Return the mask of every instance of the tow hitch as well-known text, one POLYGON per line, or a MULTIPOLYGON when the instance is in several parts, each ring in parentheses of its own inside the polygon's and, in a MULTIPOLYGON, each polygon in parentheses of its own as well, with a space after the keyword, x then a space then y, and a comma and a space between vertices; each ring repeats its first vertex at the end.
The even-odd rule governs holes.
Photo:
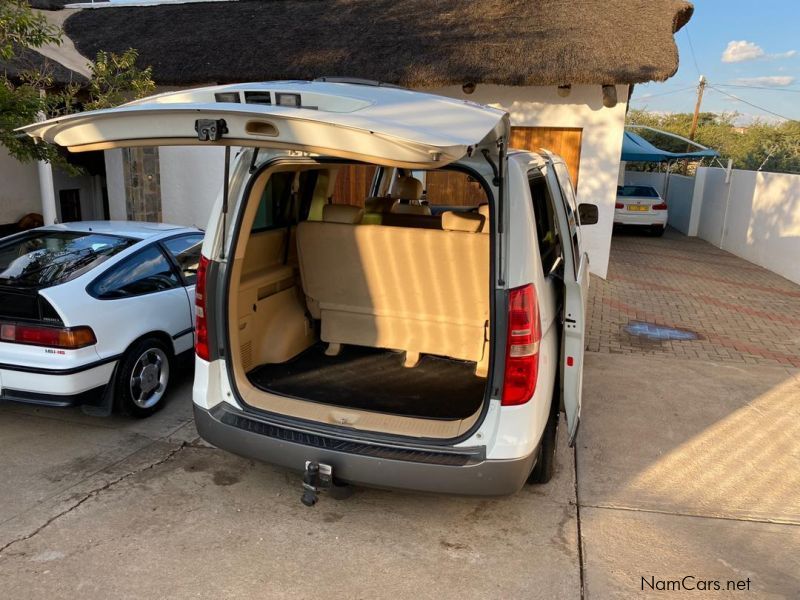
POLYGON ((303 493, 301 497, 301 502, 306 506, 314 506, 318 500, 318 492, 329 489, 332 485, 332 466, 319 463, 315 461, 306 461, 305 466, 305 472, 303 478, 303 493))
POLYGON ((333 469, 331 465, 315 462, 317 461, 306 461, 305 466, 305 471, 303 477, 303 493, 301 497, 301 502, 306 506, 310 507, 316 504, 318 500, 318 494, 323 491, 328 491, 333 499, 343 500, 351 496, 353 489, 351 485, 344 483, 335 481, 333 477, 333 469))

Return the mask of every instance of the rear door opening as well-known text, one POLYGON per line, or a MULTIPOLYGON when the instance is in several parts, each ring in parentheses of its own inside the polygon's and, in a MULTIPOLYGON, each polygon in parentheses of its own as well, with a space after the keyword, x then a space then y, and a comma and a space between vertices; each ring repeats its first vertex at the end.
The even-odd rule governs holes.
POLYGON ((384 433, 429 438, 455 438, 476 425, 485 407, 490 359, 491 305, 489 202, 485 184, 477 174, 454 169, 425 171, 347 163, 304 165, 282 163, 255 175, 241 207, 229 282, 227 336, 231 344, 230 367, 241 398, 252 408, 308 420, 384 433))

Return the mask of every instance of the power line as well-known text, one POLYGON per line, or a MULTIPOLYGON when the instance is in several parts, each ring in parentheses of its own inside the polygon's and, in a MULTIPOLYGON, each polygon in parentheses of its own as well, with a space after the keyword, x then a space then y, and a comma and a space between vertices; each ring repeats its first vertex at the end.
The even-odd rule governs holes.
POLYGON ((691 53, 695 68, 699 76, 702 74, 699 68, 695 53, 689 32, 688 23, 683 28, 686 34, 687 39, 689 43, 691 53))
POLYGON ((728 87, 744 89, 754 89, 774 91, 787 92, 800 93, 800 89, 791 87, 773 87, 752 85, 740 84, 716 84, 717 86, 722 87, 728 87))
POLYGON ((648 99, 667 95, 686 91, 695 89, 695 86, 690 86, 679 89, 655 94, 651 94, 641 97, 640 100, 644 100, 648 99))
POLYGON ((736 100, 744 103, 752 107, 762 111, 786 120, 790 121, 795 120, 775 112, 752 103, 718 88, 714 85, 708 84, 708 88, 709 87, 720 93, 730 97, 736 100))

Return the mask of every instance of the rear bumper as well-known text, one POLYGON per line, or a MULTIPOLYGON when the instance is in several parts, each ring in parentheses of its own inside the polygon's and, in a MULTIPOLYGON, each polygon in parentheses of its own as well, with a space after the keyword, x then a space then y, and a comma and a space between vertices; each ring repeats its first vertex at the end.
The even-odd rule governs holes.
POLYGON ((0 400, 5 400, 50 406, 69 406, 87 404, 96 404, 110 380, 116 365, 116 359, 65 370, 46 370, 6 364, 0 365, 0 400))
POLYGON ((644 226, 666 226, 668 219, 668 211, 658 211, 643 213, 639 213, 622 209, 615 209, 614 218, 614 224, 644 226))
POLYGON ((242 456, 279 465, 298 471, 303 471, 306 461, 311 460, 332 465, 335 479, 351 483, 376 487, 442 493, 495 496, 513 494, 523 486, 533 466, 535 454, 515 460, 487 460, 480 454, 448 453, 447 449, 437 450, 432 448, 416 449, 352 442, 315 434, 309 434, 268 423, 230 408, 223 403, 209 410, 194 405, 195 420, 198 431, 203 439, 220 448, 242 456))

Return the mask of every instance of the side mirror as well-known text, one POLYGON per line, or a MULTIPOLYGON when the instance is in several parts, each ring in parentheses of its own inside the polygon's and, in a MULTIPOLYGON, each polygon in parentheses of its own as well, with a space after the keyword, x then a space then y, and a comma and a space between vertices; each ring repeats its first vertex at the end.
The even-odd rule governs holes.
POLYGON ((579 225, 592 225, 597 223, 599 219, 599 213, 597 205, 586 203, 580 203, 578 208, 579 225))

